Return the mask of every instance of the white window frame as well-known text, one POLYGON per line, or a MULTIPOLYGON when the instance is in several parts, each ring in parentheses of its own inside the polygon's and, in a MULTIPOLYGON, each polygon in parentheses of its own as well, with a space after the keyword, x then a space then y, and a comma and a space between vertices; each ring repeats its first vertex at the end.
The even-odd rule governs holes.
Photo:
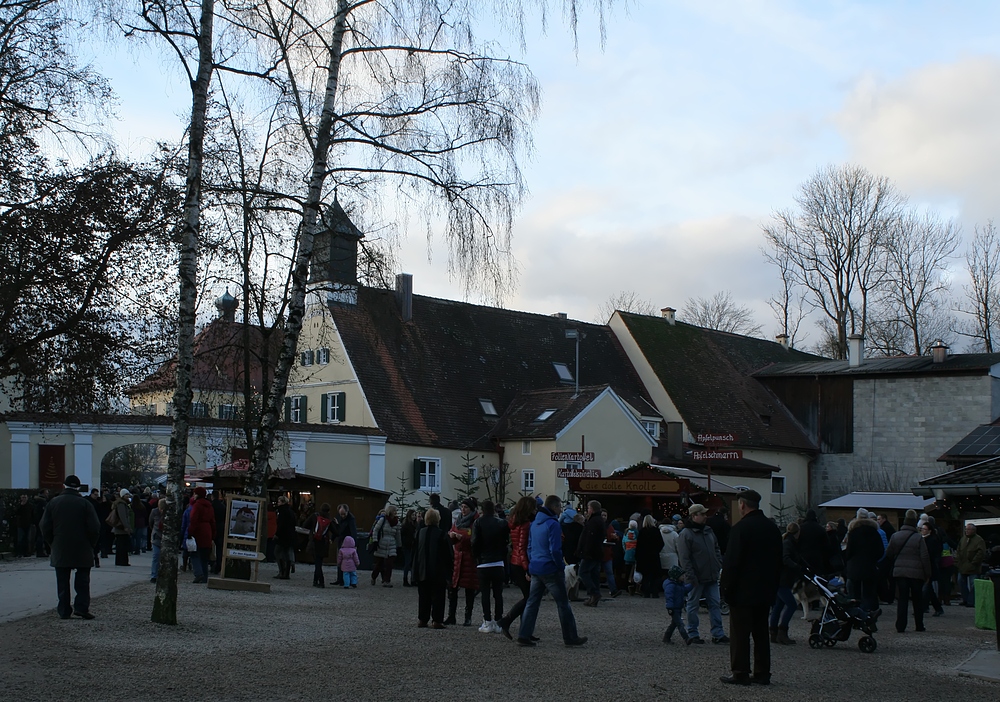
POLYGON ((326 393, 323 397, 323 402, 326 403, 326 409, 327 423, 338 424, 341 422, 337 419, 337 411, 340 398, 344 397, 346 405, 346 396, 342 393, 326 393))
POLYGON ((531 440, 523 440, 521 443, 521 451, 522 455, 531 455, 531 440))
POLYGON ((531 468, 530 470, 521 470, 521 491, 534 493, 535 489, 535 471, 531 468))
POLYGON ((237 408, 235 404, 219 404, 218 411, 219 419, 226 420, 233 420, 237 418, 237 408))
POLYGON ((190 406, 190 417, 195 418, 207 418, 208 414, 208 408, 205 402, 192 402, 190 406))
POLYGON ((659 432, 660 422, 655 420, 643 420, 642 423, 647 432, 653 438, 657 440, 659 439, 659 432))
POLYGON ((468 475, 471 482, 476 482, 479 478, 478 467, 474 466, 470 466, 468 469, 468 475))
POLYGON ((306 366, 312 366, 314 359, 314 354, 311 349, 307 349, 300 352, 300 365, 305 367, 306 366))
POLYGON ((535 420, 537 422, 546 421, 559 410, 550 408, 543 410, 535 420))
POLYGON ((787 482, 785 476, 772 476, 771 481, 771 490, 772 494, 786 494, 787 482), (776 481, 780 481, 781 490, 775 490, 776 481))
POLYGON ((326 347, 322 347, 316 351, 316 362, 321 365, 325 365, 329 364, 330 358, 330 349, 326 347))
POLYGON ((583 463, 579 461, 568 461, 564 463, 564 467, 569 470, 583 470, 583 463))
POLYGON ((305 396, 297 395, 289 398, 290 402, 289 407, 289 418, 291 423, 302 423, 306 421, 306 417, 302 417, 301 399, 305 396))
POLYGON ((420 482, 418 489, 425 492, 439 492, 441 489, 441 459, 430 457, 419 457, 416 459, 424 464, 421 468, 420 475, 420 482), (433 478, 433 485, 431 479, 431 478, 433 478))

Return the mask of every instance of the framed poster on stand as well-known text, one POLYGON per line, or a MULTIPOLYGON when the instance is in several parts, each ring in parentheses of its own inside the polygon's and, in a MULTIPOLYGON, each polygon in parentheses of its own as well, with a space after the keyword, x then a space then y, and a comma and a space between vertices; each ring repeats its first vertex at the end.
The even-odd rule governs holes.
POLYGON ((229 495, 226 499, 226 509, 225 532, 223 544, 223 558, 253 561, 250 580, 222 577, 209 577, 208 587, 213 589, 244 590, 263 592, 270 592, 270 584, 258 582, 259 564, 265 557, 263 545, 266 539, 265 519, 266 513, 266 499, 240 495, 229 495))

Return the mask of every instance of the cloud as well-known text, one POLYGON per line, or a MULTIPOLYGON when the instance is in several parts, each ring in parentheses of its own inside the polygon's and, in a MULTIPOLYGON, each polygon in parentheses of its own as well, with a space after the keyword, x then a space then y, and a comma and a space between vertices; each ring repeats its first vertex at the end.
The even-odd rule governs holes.
POLYGON ((995 194, 1000 186, 1000 85, 1000 57, 971 57, 954 62, 925 65, 893 81, 881 82, 870 74, 860 79, 834 121, 849 145, 851 159, 893 179, 911 196, 939 202, 960 201, 965 216, 977 219, 995 215, 995 194))

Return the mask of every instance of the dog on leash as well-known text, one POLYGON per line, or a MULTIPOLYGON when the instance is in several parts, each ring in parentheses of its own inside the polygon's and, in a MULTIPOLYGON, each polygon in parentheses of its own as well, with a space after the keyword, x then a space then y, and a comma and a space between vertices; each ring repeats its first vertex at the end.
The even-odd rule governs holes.
POLYGON ((801 578, 795 584, 792 589, 792 593, 797 603, 803 609, 803 615, 802 619, 806 620, 818 618, 814 615, 811 615, 811 607, 813 603, 822 604, 822 593, 816 585, 808 580, 801 578))

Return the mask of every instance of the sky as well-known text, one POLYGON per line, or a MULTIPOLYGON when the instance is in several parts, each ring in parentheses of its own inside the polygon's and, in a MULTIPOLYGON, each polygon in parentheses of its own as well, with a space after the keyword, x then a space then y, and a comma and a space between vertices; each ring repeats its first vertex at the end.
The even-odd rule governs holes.
MULTIPOLYGON (((602 49, 593 12, 581 14, 578 54, 565 24, 552 17, 546 34, 529 25, 525 59, 542 86, 542 111, 534 133, 535 152, 523 168, 530 194, 514 226, 513 250, 519 274, 517 287, 504 307, 593 321, 601 304, 618 291, 632 291, 658 308, 672 306, 683 320, 686 300, 730 290, 735 301, 752 309, 767 338, 778 332, 766 300, 779 289, 777 274, 763 259, 761 227, 777 209, 792 207, 798 187, 826 164, 854 163, 893 179, 914 205, 957 220, 967 241, 977 225, 1000 214, 1000 17, 1000 2, 713 0, 642 0, 618 5, 607 20, 607 41, 602 49)), ((159 137, 180 135, 178 107, 188 96, 181 82, 162 79, 168 60, 121 51, 97 61, 119 95, 117 137, 135 151, 159 137)), ((428 242, 417 217, 400 250, 401 269, 414 275, 414 293, 463 300, 462 285, 448 277, 444 241, 428 242)), ((963 260, 954 260, 954 294, 961 295, 963 260)), ((819 333, 806 328, 805 346, 818 341, 819 333)))

